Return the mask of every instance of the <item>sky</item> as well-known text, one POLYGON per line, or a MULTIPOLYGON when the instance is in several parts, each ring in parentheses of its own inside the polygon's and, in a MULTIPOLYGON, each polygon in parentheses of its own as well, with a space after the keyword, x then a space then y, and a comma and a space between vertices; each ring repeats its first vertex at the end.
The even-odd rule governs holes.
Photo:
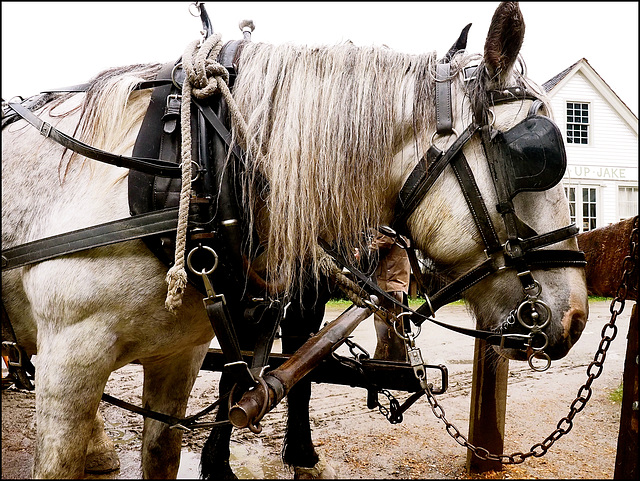
MULTIPOLYGON (((62 87, 84 82, 106 68, 131 64, 175 61, 192 40, 200 38, 201 21, 189 13, 189 2, 2 2, 2 99, 8 100, 17 95, 27 97, 47 88, 62 87)), ((436 51, 442 57, 467 23, 472 23, 467 50, 476 53, 482 52, 490 21, 499 2, 204 2, 214 30, 221 33, 223 41, 242 38, 237 24, 244 19, 252 19, 256 26, 252 41, 278 44, 289 42, 308 45, 333 44, 349 40, 360 46, 385 45, 402 52, 415 53, 436 51)), ((633 112, 638 116, 638 2, 522 2, 520 6, 526 23, 526 30, 522 53, 531 79, 541 84, 584 57, 633 112)))

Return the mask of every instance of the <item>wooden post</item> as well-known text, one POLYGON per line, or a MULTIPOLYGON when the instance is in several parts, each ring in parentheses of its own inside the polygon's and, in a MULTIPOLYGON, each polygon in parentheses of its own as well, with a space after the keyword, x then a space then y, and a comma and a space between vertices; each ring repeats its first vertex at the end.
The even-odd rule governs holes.
MULTIPOLYGON (((509 360, 502 357, 497 357, 492 348, 484 340, 476 339, 475 343, 471 400, 468 442, 474 445, 486 448, 491 454, 503 454, 507 388, 509 360)), ((498 461, 483 460, 474 455, 471 451, 467 451, 467 459, 466 468, 468 473, 473 472, 477 473, 492 470, 498 471, 502 469, 502 464, 498 461)))
POLYGON ((623 377, 623 394, 617 452, 614 474, 614 479, 638 479, 638 404, 639 396, 638 383, 638 358, 639 352, 637 302, 633 307, 630 321, 623 377))

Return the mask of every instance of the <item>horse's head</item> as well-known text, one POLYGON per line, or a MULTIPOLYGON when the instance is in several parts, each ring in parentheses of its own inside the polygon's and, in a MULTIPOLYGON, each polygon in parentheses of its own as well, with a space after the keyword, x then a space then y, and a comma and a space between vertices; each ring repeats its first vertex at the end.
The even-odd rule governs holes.
MULTIPOLYGON (((246 205, 265 250, 266 278, 293 283, 300 265, 319 271, 318 238, 334 243, 350 256, 364 232, 384 224, 394 225, 453 279, 487 260, 485 276, 477 273, 454 286, 469 300, 481 328, 507 334, 502 348, 520 347, 533 330, 544 327, 544 335, 536 333, 529 349, 538 349, 549 339, 545 351, 555 358, 563 356, 581 333, 588 310, 583 270, 566 266, 563 260, 578 262, 576 241, 563 230, 548 237, 539 237, 569 224, 569 208, 560 184, 566 161, 561 137, 552 121, 538 114, 549 115, 542 90, 529 82, 514 68, 525 28, 517 5, 503 3, 495 13, 484 56, 464 54, 466 31, 440 62, 434 54, 406 55, 385 47, 358 47, 348 42, 334 46, 311 47, 246 43, 239 61, 234 97, 247 122, 247 137, 238 139, 248 151, 244 189, 246 205), (472 185, 461 190, 459 176, 475 177, 481 197, 472 185), (516 321, 513 326, 505 326, 519 311, 528 329, 516 321)), ((444 305, 449 295, 434 299, 444 305)))
POLYGON ((497 350, 508 357, 524 360, 536 351, 544 351, 552 359, 562 358, 578 339, 587 321, 588 308, 583 256, 578 251, 574 228, 566 228, 570 221, 568 203, 560 181, 567 165, 561 133, 549 118, 551 114, 542 90, 527 80, 516 66, 524 35, 524 21, 516 3, 502 3, 495 12, 482 56, 474 57, 455 50, 464 46, 467 30, 436 68, 435 99, 436 122, 427 123, 424 135, 427 169, 415 168, 415 156, 407 155, 415 147, 409 146, 396 157, 403 186, 393 217, 396 228, 408 231, 417 247, 429 256, 457 284, 442 296, 443 301, 461 291, 474 313, 479 329, 496 332, 497 350))

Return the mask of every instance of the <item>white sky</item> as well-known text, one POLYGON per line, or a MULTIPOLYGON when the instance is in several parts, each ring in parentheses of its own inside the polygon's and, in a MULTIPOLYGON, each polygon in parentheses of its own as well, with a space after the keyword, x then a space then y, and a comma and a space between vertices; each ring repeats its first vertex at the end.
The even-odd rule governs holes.
MULTIPOLYGON (((200 37, 201 21, 188 13, 189 2, 2 2, 2 98, 7 100, 16 95, 26 97, 46 88, 61 87, 84 82, 105 68, 136 63, 173 61, 182 54, 187 44, 200 37)), ((254 19, 256 27, 252 40, 272 43, 329 44, 350 40, 358 45, 385 44, 399 51, 410 53, 437 51, 440 57, 445 54, 466 24, 472 22, 467 51, 482 52, 489 24, 498 2, 207 2, 206 7, 215 31, 220 32, 224 41, 241 38, 237 24, 244 18, 254 19)), ((638 2, 522 2, 520 6, 527 26, 522 53, 528 68, 528 76, 540 84, 584 57, 634 113, 638 115, 638 2)))

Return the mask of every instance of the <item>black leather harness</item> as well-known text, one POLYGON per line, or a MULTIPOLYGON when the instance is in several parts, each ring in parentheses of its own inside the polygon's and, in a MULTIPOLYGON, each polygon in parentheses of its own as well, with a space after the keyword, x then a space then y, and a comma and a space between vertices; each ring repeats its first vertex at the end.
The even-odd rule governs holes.
MULTIPOLYGON (((401 304, 404 310, 412 312, 411 320, 418 326, 427 319, 441 326, 506 347, 525 348, 522 338, 499 332, 467 329, 442 323, 432 318, 438 308, 460 297, 465 290, 488 276, 506 268, 516 268, 525 293, 536 285, 530 269, 585 265, 584 253, 574 251, 537 249, 570 238, 578 232, 574 224, 540 236, 516 216, 511 199, 516 194, 508 189, 513 183, 513 173, 505 170, 503 134, 492 129, 491 125, 474 122, 462 132, 444 153, 433 144, 409 176, 399 195, 394 223, 384 229, 387 234, 406 233, 406 222, 448 165, 453 168, 486 248, 487 259, 431 296, 426 296, 427 302, 415 311, 401 304), (508 238, 505 243, 501 243, 492 224, 485 204, 462 151, 465 144, 476 134, 480 135, 493 176, 499 203, 497 207, 505 222, 508 238)), ((154 253, 168 265, 172 264, 173 241, 177 215, 177 189, 180 183, 178 128, 179 120, 179 70, 177 64, 167 64, 160 71, 156 80, 141 82, 137 88, 155 88, 132 157, 114 155, 89 146, 70 137, 41 120, 20 104, 8 103, 9 107, 39 130, 45 136, 86 157, 130 169, 129 184, 131 217, 10 248, 2 252, 2 269, 10 269, 90 248, 131 239, 143 239, 154 253)), ((195 99, 192 123, 195 127, 194 158, 198 159, 196 196, 190 215, 190 223, 196 227, 191 236, 192 246, 212 246, 222 251, 229 267, 220 278, 218 285, 242 287, 244 282, 236 275, 244 271, 240 248, 243 237, 252 233, 243 232, 233 179, 223 167, 231 136, 223 120, 226 116, 226 106, 223 100, 204 102, 195 99), (215 192, 214 186, 221 186, 221 192, 215 192)), ((437 135, 454 134, 451 110, 450 69, 447 63, 436 66, 437 135)), ((232 322, 215 331, 232 364, 239 353, 232 322)), ((325 249, 353 273, 370 292, 386 297, 385 293, 329 246, 321 241, 325 249)), ((508 89, 490 93, 492 103, 536 98, 526 90, 508 89)), ((221 63, 235 74, 234 60, 243 40, 227 44, 221 53, 221 63)), ((203 292, 207 291, 198 275, 191 279, 203 292)), ((69 88, 49 91, 83 91, 85 84, 69 88)), ((235 146, 233 153, 239 158, 244 154, 235 146)), ((215 309, 229 309, 224 302, 215 309)))

